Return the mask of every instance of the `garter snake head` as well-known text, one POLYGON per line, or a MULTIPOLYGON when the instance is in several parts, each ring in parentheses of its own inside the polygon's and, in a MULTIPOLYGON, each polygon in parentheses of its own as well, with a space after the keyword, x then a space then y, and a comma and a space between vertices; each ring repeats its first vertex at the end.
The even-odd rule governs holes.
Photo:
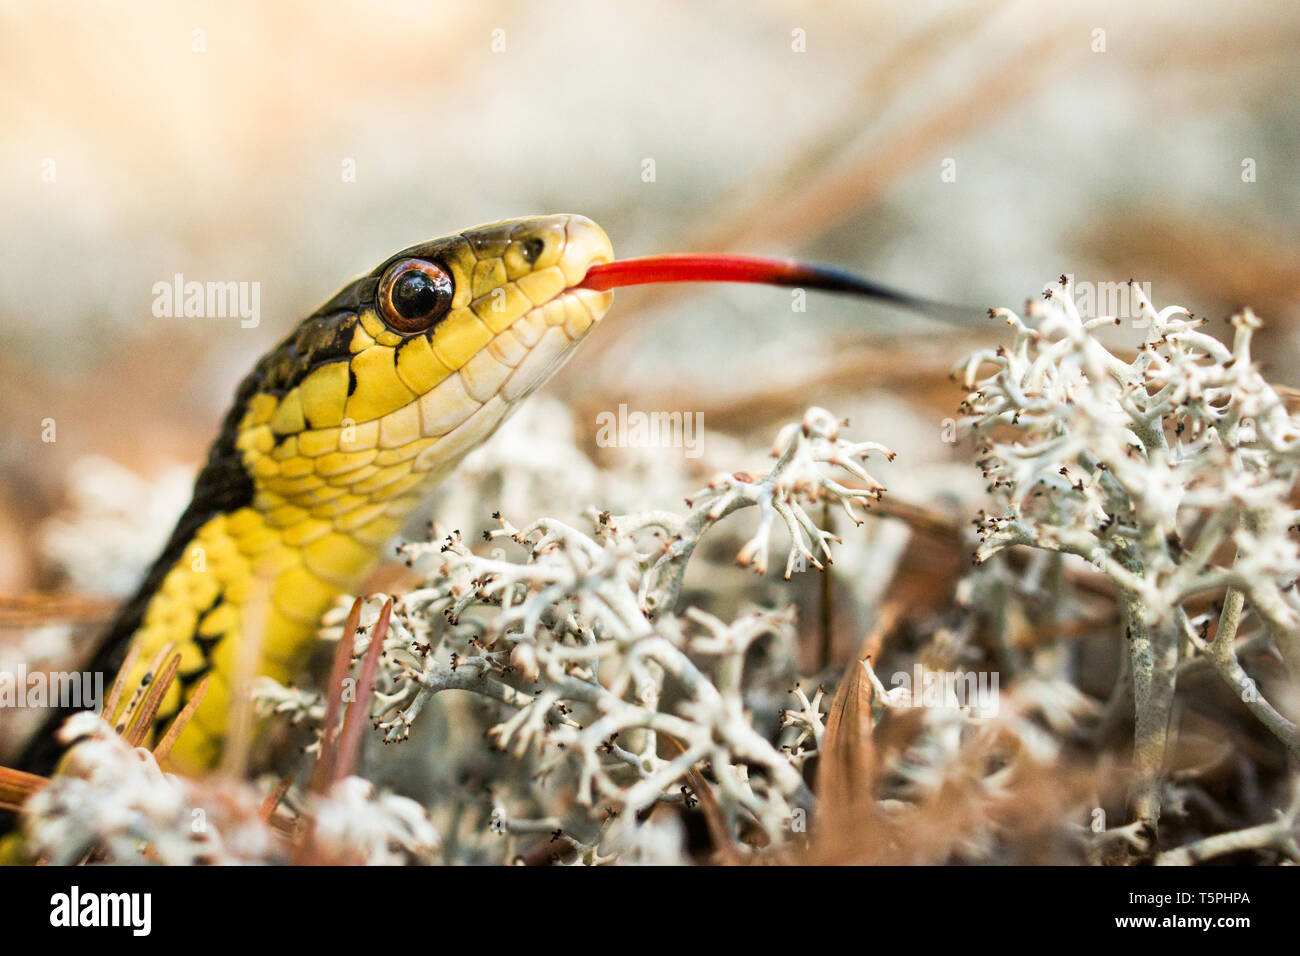
POLYGON ((293 679, 322 615, 339 594, 356 589, 388 541, 436 483, 554 373, 609 308, 613 293, 577 287, 591 266, 613 260, 610 242, 599 226, 579 215, 556 215, 500 221, 406 249, 345 287, 260 360, 242 383, 195 487, 194 498, 134 599, 122 609, 91 669, 113 673, 132 644, 141 651, 127 686, 147 680, 148 663, 170 644, 181 656, 178 679, 159 709, 159 726, 174 715, 203 677, 209 680, 204 698, 172 752, 173 764, 188 770, 210 765, 220 757, 243 649, 256 641, 256 671, 280 681, 293 679))
MULTIPOLYGON (((398 511, 388 502, 417 495, 423 485, 443 477, 465 453, 488 437, 520 401, 548 379, 608 309, 612 294, 577 287, 592 265, 612 260, 611 244, 601 229, 583 216, 559 215, 502 221, 406 249, 342 290, 261 362, 244 387, 248 393, 234 443, 253 482, 254 504, 277 527, 349 515, 348 531, 364 525, 357 514, 398 511)), ((362 531, 366 545, 375 537, 362 531)))
POLYGON ((364 437, 379 428, 375 443, 362 439, 342 440, 341 448, 431 447, 440 438, 442 450, 429 459, 445 456, 448 441, 472 416, 481 422, 493 419, 495 410, 510 408, 546 380, 609 307, 611 296, 576 287, 592 265, 612 260, 612 247, 601 229, 585 217, 563 215, 506 220, 406 249, 342 290, 261 362, 253 375, 246 417, 240 422, 241 444, 250 448, 311 433, 330 444, 334 428, 356 428, 364 437))

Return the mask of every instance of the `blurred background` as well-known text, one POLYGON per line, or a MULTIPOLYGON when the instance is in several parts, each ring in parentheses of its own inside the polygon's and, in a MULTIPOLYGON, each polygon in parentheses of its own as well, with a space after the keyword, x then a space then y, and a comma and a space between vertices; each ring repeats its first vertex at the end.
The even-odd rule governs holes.
MULTIPOLYGON (((237 381, 263 351, 345 282, 406 245, 499 217, 577 211, 602 223, 620 255, 709 250, 788 255, 843 265, 916 293, 970 305, 1020 307, 1062 272, 1096 283, 1139 279, 1159 306, 1177 302, 1216 318, 1247 302, 1267 320, 1266 359, 1276 382, 1300 383, 1300 173, 1300 7, 1288 2, 1205 3, 881 2, 474 2, 0 2, 0 207, 6 212, 0 247, 0 588, 5 640, 31 621, 22 604, 50 591, 69 596, 60 614, 91 622, 130 589, 168 531, 237 381), (187 280, 258 282, 262 320, 155 318, 153 285, 181 273, 187 280)), ((623 290, 600 331, 546 390, 570 409, 574 441, 601 463, 620 450, 594 448, 597 413, 618 408, 700 412, 718 450, 734 437, 770 440, 775 425, 812 403, 828 406, 903 454, 884 477, 901 506, 982 491, 968 451, 941 437, 961 395, 945 376, 966 350, 1005 337, 997 327, 955 330, 862 304, 811 296, 800 314, 782 289, 623 290)), ((742 464, 713 451, 698 462, 680 461, 687 485, 711 468, 742 464)))

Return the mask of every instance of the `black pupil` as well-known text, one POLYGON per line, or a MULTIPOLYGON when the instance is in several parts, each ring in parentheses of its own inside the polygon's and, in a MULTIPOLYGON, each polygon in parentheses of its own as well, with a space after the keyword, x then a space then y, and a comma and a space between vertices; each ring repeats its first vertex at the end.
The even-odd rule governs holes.
POLYGON ((408 319, 419 319, 431 313, 438 307, 441 297, 441 290, 434 278, 419 270, 411 270, 400 276, 394 284, 391 293, 392 303, 399 314, 408 319))

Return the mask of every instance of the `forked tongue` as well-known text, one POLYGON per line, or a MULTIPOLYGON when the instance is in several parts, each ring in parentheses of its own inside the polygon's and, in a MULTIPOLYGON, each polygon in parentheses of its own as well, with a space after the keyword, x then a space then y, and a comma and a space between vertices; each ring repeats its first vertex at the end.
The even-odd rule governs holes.
POLYGON ((736 282, 811 289, 884 301, 944 321, 966 325, 982 314, 977 310, 926 299, 893 289, 839 268, 806 264, 788 260, 728 254, 666 254, 613 261, 592 266, 578 287, 599 291, 637 285, 685 282, 736 282))

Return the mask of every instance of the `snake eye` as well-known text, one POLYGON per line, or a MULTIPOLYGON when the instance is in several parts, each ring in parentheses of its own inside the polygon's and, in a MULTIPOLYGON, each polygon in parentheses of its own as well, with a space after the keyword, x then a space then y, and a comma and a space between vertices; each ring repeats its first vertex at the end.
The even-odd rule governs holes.
POLYGON ((410 334, 426 331, 447 314, 450 308, 454 292, 454 283, 448 272, 438 264, 420 259, 407 259, 395 263, 384 274, 378 287, 377 305, 384 322, 396 332, 410 334))

